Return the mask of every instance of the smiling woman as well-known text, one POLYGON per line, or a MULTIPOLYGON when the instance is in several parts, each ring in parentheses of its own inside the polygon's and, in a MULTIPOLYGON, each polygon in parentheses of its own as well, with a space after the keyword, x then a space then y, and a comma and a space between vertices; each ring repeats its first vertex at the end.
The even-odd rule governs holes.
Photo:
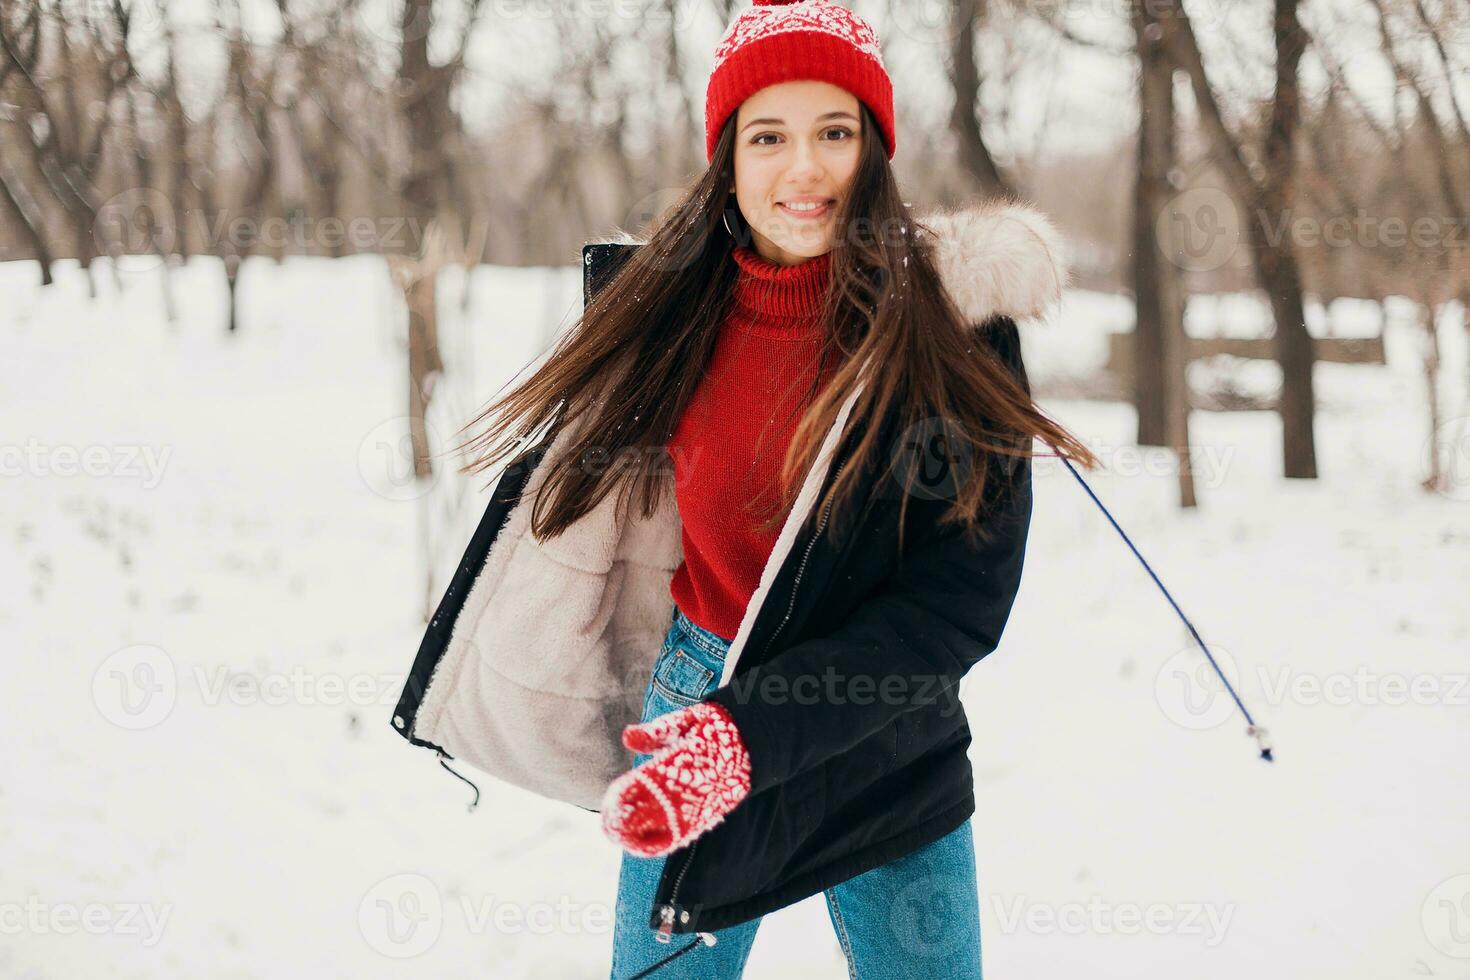
POLYGON ((478 542, 430 627, 395 722, 406 736, 602 814, 604 832, 625 850, 617 894, 613 980, 739 977, 762 915, 822 893, 855 976, 979 978, 979 914, 968 818, 975 812, 967 721, 952 697, 969 668, 996 649, 1016 593, 1029 523, 1033 439, 1086 466, 1094 457, 1035 404, 1026 381, 1015 320, 1039 317, 1059 298, 1065 277, 1056 230, 1038 211, 1008 200, 921 220, 910 214, 890 163, 895 149, 892 90, 871 25, 835 2, 759 3, 738 15, 718 49, 706 96, 707 167, 680 202, 649 225, 648 236, 589 289, 582 317, 528 378, 471 422, 496 421, 466 447, 487 449, 468 469, 478 471, 540 438, 508 471, 478 542), (921 923, 889 915, 898 902, 937 911, 921 923), (796 702, 814 679, 837 686, 796 702), (587 466, 613 452, 627 466, 587 466), (674 933, 700 935, 672 953, 674 933))

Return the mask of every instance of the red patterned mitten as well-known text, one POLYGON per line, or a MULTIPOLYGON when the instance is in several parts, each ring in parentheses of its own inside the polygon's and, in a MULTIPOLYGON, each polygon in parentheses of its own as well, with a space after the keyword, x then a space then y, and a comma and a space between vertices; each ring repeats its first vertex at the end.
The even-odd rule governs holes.
POLYGON ((652 758, 610 783, 602 804, 602 826, 607 836, 635 855, 652 858, 674 852, 719 823, 750 791, 751 760, 733 720, 721 704, 698 702, 645 723, 626 726, 621 737, 624 745, 637 753, 652 754, 652 758))

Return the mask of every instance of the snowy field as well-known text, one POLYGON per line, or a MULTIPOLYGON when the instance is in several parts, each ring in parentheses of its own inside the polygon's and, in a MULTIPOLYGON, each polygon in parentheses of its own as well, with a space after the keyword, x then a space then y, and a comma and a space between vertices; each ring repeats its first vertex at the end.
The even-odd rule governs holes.
MULTIPOLYGON (((0 698, 6 749, 0 772, 0 976, 39 978, 604 978, 619 854, 590 815, 480 777, 482 806, 467 814, 470 789, 390 730, 389 716, 422 632, 426 571, 452 565, 485 501, 484 479, 457 478, 447 456, 427 493, 403 477, 404 348, 379 260, 247 262, 239 336, 225 335, 219 267, 204 259, 177 273, 178 324, 164 317, 157 268, 143 260, 91 302, 73 264, 42 294, 32 264, 0 264, 1 631, 6 667, 0 698)), ((1244 699, 1271 732, 1279 761, 1265 765, 1162 598, 1064 469, 1043 462, 1024 586, 1001 649, 967 677, 986 975, 1001 980, 1375 980, 1470 977, 1470 434, 1460 431, 1460 483, 1446 494, 1421 490, 1427 437, 1416 335, 1390 318, 1387 367, 1320 365, 1320 482, 1281 480, 1278 426, 1268 414, 1194 414, 1200 510, 1180 514, 1168 458, 1133 450, 1131 410, 1115 403, 1049 402, 1046 407, 1090 442, 1111 468, 1090 478, 1238 679, 1244 699)), ((441 324, 450 371, 435 399, 434 430, 447 454, 457 425, 540 350, 579 304, 579 270, 481 270, 471 279, 470 316, 441 324)), ((766 918, 746 975, 813 980, 847 975, 820 896, 766 918)), ((1041 380, 1099 363, 1118 301, 1074 293, 1053 321, 1026 336, 1028 359, 1041 380)), ((1466 417, 1466 336, 1457 316, 1442 325, 1446 419, 1466 417)), ((462 283, 446 273, 443 303, 458 310, 462 283)))

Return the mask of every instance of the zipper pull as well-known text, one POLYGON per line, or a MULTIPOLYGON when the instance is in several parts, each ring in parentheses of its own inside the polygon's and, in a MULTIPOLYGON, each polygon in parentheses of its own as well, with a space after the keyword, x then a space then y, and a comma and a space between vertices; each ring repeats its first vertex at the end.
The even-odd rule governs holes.
POLYGON ((474 800, 468 804, 468 812, 473 813, 480 801, 480 790, 476 784, 449 766, 446 760, 450 758, 442 750, 438 749, 439 762, 442 767, 457 778, 469 785, 474 791, 474 800))
POLYGON ((656 940, 666 945, 672 941, 672 931, 675 913, 674 906, 669 903, 661 907, 661 922, 656 931, 656 940))

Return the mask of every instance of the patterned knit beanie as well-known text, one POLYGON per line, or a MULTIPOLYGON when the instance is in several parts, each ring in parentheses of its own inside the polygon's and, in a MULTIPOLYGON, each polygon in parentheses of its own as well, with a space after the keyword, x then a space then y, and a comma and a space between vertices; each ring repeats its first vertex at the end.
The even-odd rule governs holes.
POLYGON ((719 134, 727 119, 749 96, 770 85, 793 80, 821 80, 849 91, 866 105, 876 118, 890 160, 896 151, 891 80, 882 62, 877 35, 867 20, 829 0, 754 0, 754 5, 741 12, 731 24, 716 51, 706 97, 707 161, 712 160, 719 134))

